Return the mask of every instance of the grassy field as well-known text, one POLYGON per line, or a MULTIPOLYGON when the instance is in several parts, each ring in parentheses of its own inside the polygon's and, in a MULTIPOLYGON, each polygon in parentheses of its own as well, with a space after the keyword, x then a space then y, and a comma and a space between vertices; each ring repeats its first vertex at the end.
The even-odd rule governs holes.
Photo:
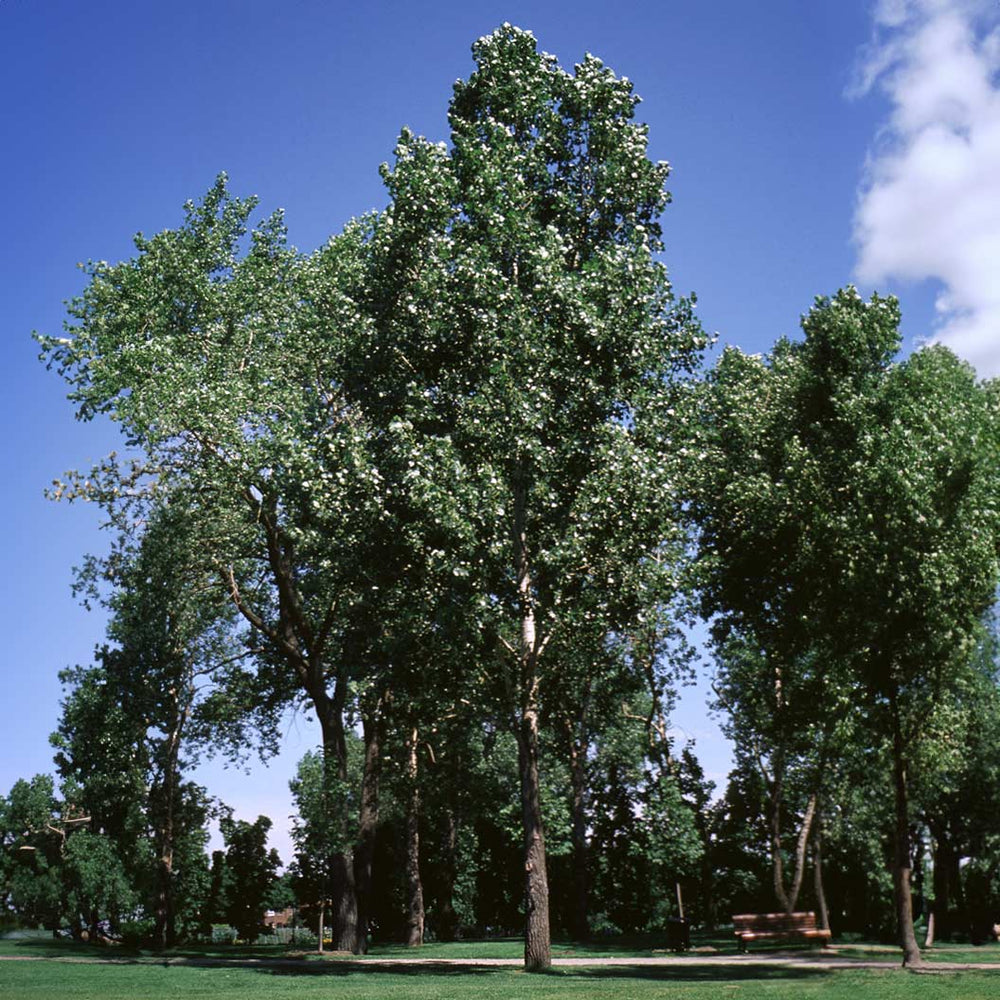
MULTIPOLYGON (((901 970, 842 969, 826 971, 761 964, 709 965, 700 953, 688 954, 682 964, 666 967, 628 966, 558 969, 546 975, 527 975, 515 968, 430 965, 393 968, 312 956, 278 965, 250 964, 287 956, 286 948, 202 948, 173 952, 167 961, 150 953, 92 948, 49 939, 0 942, 0 955, 35 960, 0 962, 0 999, 5 1000, 165 1000, 210 997, 214 1000, 310 1000, 334 996, 348 1000, 382 1000, 387 997, 420 1000, 499 1000, 512 997, 539 1000, 679 998, 686 1000, 741 998, 852 1000, 988 1000, 1000 995, 1000 971, 940 971, 917 975, 901 970), (202 966, 169 963, 221 960, 227 963, 202 966)), ((427 945, 418 954, 423 958, 519 958, 522 949, 518 940, 427 945)), ((654 949, 639 942, 610 942, 597 948, 557 945, 555 956, 649 955, 654 949)), ((1000 947, 949 946, 927 954, 929 959, 957 962, 1000 961, 1000 947)), ((841 951, 859 959, 896 960, 897 950, 859 942, 841 951)), ((376 948, 370 958, 386 960, 415 955, 406 949, 376 948)))

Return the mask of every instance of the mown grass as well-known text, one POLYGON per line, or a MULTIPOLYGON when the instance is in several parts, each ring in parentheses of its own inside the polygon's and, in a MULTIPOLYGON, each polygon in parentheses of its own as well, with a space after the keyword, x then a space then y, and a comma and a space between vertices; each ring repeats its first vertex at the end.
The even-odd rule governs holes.
MULTIPOLYGON (((0 1000, 160 1000, 210 997, 214 1000, 310 1000, 334 996, 348 1000, 381 1000, 386 997, 419 1000, 499 1000, 513 997, 528 1000, 644 1000, 652 997, 703 1000, 733 997, 769 1000, 866 1000, 991 1000, 1000 994, 1000 973, 990 971, 934 972, 918 975, 902 970, 841 969, 829 971, 753 963, 725 966, 708 964, 699 953, 690 953, 681 964, 666 967, 634 966, 558 968, 546 975, 528 975, 513 967, 445 966, 443 959, 520 958, 522 943, 515 939, 426 945, 417 951, 390 946, 374 947, 371 960, 418 956, 443 964, 392 967, 310 955, 292 961, 292 948, 208 946, 177 950, 165 956, 37 938, 19 941, 0 941, 0 956, 30 957, 31 961, 0 961, 0 1000), (268 959, 285 959, 281 964, 266 964, 268 959), (219 961, 226 964, 175 964, 219 961)), ((554 948, 555 958, 639 955, 659 951, 654 940, 607 941, 586 947, 563 943, 554 948)), ((949 946, 928 952, 930 961, 970 962, 1000 959, 1000 947, 949 946)), ((856 959, 894 960, 899 953, 893 948, 857 942, 838 949, 856 959)), ((726 952, 735 950, 727 937, 713 941, 697 938, 694 946, 726 952)))
MULTIPOLYGON (((964 944, 941 943, 931 948, 922 950, 923 959, 930 963, 956 963, 965 964, 1000 963, 1000 944, 995 943, 979 946, 964 944)), ((860 960, 892 961, 898 959, 901 953, 898 947, 887 945, 859 942, 848 944, 836 944, 834 949, 839 956, 860 960)))
MULTIPOLYGON (((505 959, 518 960, 523 957, 523 941, 518 938, 499 938, 484 940, 457 941, 448 943, 429 942, 416 949, 394 944, 374 944, 367 958, 381 960, 398 958, 447 959, 505 959)), ((617 938, 588 943, 553 942, 552 956, 577 958, 619 956, 648 957, 666 952, 663 937, 650 935, 636 938, 617 938)), ((64 939, 54 939, 49 936, 37 935, 25 940, 0 940, 0 955, 8 954, 61 955, 66 953, 106 958, 124 955, 155 956, 154 952, 147 950, 129 952, 120 946, 106 947, 89 946, 64 939)), ((303 949, 294 945, 258 944, 253 946, 239 945, 197 944, 172 950, 169 954, 179 957, 200 958, 271 958, 303 954, 303 949)), ((735 952, 735 946, 727 938, 718 950, 735 952)), ((326 952, 326 960, 335 960, 338 955, 326 952)), ((319 958, 310 951, 309 958, 319 958)))
POLYGON ((347 1000, 506 1000, 511 997, 529 1000, 643 1000, 654 997, 704 1000, 733 997, 767 1000, 857 1000, 864 997, 891 1000, 993 1000, 1000 980, 995 974, 970 972, 918 976, 902 971, 848 971, 828 972, 746 965, 727 969, 692 962, 674 968, 626 967, 561 970, 536 976, 505 968, 422 966, 387 971, 334 961, 302 963, 298 968, 199 968, 122 960, 113 964, 91 964, 60 961, 0 962, 0 998, 14 1000, 166 1000, 210 997, 214 1000, 316 1000, 333 996, 347 1000))

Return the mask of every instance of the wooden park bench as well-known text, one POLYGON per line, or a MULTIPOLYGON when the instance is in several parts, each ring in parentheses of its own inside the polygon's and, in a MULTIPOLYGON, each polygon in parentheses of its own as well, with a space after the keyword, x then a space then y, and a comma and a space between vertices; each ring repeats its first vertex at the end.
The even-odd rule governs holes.
POLYGON ((766 940, 798 940, 812 943, 817 942, 824 944, 830 940, 831 931, 817 928, 816 915, 812 912, 788 913, 746 914, 736 915, 732 918, 739 951, 746 952, 749 941, 766 940))

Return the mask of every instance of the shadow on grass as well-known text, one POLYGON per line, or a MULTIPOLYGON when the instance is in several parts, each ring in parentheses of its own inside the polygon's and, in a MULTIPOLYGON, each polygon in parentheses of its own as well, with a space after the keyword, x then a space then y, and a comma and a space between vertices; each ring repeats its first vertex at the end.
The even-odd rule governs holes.
POLYGON ((262 946, 244 945, 220 947, 216 945, 186 945, 159 952, 149 948, 138 948, 120 944, 94 945, 68 939, 36 938, 10 939, 0 942, 0 955, 21 955, 37 957, 87 958, 109 961, 147 959, 158 961, 174 959, 196 960, 201 959, 235 962, 250 960, 283 960, 303 956, 303 949, 290 946, 266 945, 262 946))
POLYGON ((559 974, 592 982, 612 982, 618 979, 638 979, 677 983, 773 981, 814 981, 827 978, 834 974, 827 970, 787 966, 742 964, 736 965, 701 964, 694 960, 689 963, 667 966, 614 966, 556 970, 559 974))
MULTIPOLYGON (((113 958, 124 952, 120 947, 99 946, 62 939, 36 937, 25 939, 9 939, 3 942, 0 954, 9 955, 21 955, 41 957, 113 958)), ((124 953, 133 958, 137 953, 131 949, 124 953)))
POLYGON ((481 965, 456 965, 445 963, 429 962, 418 965, 394 963, 390 961, 359 961, 344 960, 332 962, 304 962, 300 964, 263 965, 255 968, 257 972, 278 977, 343 977, 352 975, 405 977, 412 978, 445 976, 452 978, 480 978, 496 974, 508 974, 513 971, 510 967, 481 965))
MULTIPOLYGON (((834 974, 824 970, 758 965, 721 966, 694 963, 667 967, 642 965, 628 966, 556 968, 537 974, 539 978, 567 981, 582 981, 596 984, 630 980, 641 980, 668 983, 748 982, 821 980, 834 974)), ((510 966, 466 965, 458 966, 445 963, 397 964, 388 960, 360 962, 346 961, 259 966, 254 971, 276 977, 296 977, 395 976, 412 978, 446 976, 453 979, 520 975, 522 970, 510 966)))

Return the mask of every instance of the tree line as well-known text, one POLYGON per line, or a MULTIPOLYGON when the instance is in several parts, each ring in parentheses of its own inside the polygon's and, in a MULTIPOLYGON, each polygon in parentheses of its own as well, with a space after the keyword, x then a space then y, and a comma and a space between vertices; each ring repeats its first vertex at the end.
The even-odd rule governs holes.
POLYGON ((988 617, 997 581, 997 389, 940 346, 902 357, 897 302, 846 289, 813 305, 799 341, 782 340, 763 358, 728 347, 708 372, 694 298, 676 297, 660 258, 667 164, 651 162, 632 84, 589 55, 568 73, 524 31, 505 25, 473 45, 475 72, 454 86, 448 145, 403 132, 383 175, 389 206, 354 221, 311 255, 289 247, 280 213, 252 223, 256 202, 233 196, 223 175, 176 229, 137 239, 134 259, 91 263, 63 337, 39 337, 45 362, 66 380, 80 419, 111 418, 123 431, 123 451, 54 485, 53 496, 99 503, 115 539, 108 557, 88 560, 76 579, 82 598, 107 606, 109 635, 91 665, 66 672, 67 696, 55 741, 64 802, 40 779, 17 786, 3 807, 7 904, 33 916, 15 885, 44 854, 56 869, 86 836, 125 872, 117 902, 90 906, 89 915, 147 914, 160 945, 195 932, 209 896, 182 887, 194 870, 210 889, 203 833, 211 802, 183 776, 200 754, 271 753, 283 711, 306 706, 322 737, 292 782, 299 810, 291 892, 322 906, 335 949, 363 952, 373 932, 409 940, 523 928, 527 969, 549 966, 551 932, 647 931, 675 914, 675 886, 687 890, 689 915, 711 925, 734 909, 794 908, 805 894, 834 928, 897 933, 908 964, 919 963, 912 898, 933 899, 937 934, 971 920, 974 875, 984 914, 993 900, 995 831, 981 802, 994 791, 995 664, 988 617), (677 689, 694 667, 685 627, 699 614, 710 622, 717 703, 736 747, 736 768, 717 802, 691 747, 675 747, 668 720, 677 689), (45 851, 28 841, 62 830, 45 851), (934 856, 929 886, 920 858, 934 856))

